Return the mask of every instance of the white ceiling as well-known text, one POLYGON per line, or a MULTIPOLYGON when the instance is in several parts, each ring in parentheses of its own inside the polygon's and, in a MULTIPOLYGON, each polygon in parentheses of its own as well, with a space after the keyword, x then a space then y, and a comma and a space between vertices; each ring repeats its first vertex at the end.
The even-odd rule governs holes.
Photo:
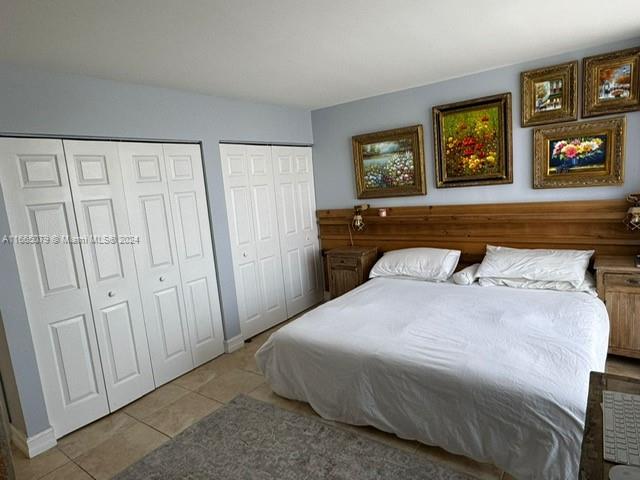
POLYGON ((50 70, 83 74, 108 79, 175 88, 209 94, 311 108, 327 106, 576 49, 640 35, 640 0, 68 0, 0 0, 0 60, 50 70))

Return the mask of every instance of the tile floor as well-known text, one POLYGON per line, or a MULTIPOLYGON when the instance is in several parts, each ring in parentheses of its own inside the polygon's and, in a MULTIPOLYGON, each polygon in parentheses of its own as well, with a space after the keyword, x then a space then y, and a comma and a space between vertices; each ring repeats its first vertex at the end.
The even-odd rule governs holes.
MULTIPOLYGON (((256 337, 242 349, 232 354, 226 354, 165 385, 126 407, 94 423, 59 440, 57 447, 30 460, 14 449, 14 458, 18 480, 80 480, 109 478, 241 393, 305 415, 317 415, 307 404, 285 399, 274 394, 257 370, 253 355, 277 327, 256 337)), ((366 436, 445 464, 482 480, 507 480, 512 478, 491 465, 480 464, 464 457, 450 454, 441 449, 405 440, 369 427, 355 427, 333 422, 335 426, 357 432, 366 436)), ((607 362, 607 371, 640 378, 640 361, 612 358, 607 362)))

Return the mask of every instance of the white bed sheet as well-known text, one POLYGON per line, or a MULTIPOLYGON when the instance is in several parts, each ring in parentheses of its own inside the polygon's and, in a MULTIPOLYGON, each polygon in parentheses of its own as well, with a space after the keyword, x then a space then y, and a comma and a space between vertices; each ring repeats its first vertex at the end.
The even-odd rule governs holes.
POLYGON ((577 478, 590 370, 604 371, 609 331, 608 316, 603 302, 584 293, 513 289, 506 287, 463 286, 392 278, 376 278, 348 293, 313 310, 274 333, 256 354, 257 363, 274 391, 282 396, 308 402, 321 417, 357 425, 368 425, 481 461, 493 463, 519 479, 567 480, 577 478))

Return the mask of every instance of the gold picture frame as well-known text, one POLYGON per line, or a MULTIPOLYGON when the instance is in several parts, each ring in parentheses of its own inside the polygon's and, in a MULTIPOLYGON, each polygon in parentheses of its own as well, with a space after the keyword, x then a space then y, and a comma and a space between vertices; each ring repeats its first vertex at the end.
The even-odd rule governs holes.
POLYGON ((640 110, 640 47, 636 47, 600 55, 583 58, 583 84, 582 117, 590 117, 640 110))
POLYGON ((406 127, 352 136, 353 159, 355 170, 355 179, 358 199, 388 197, 426 195, 426 187, 423 142, 424 138, 422 125, 415 125, 406 127))
POLYGON ((434 146, 434 153, 436 172, 436 183, 438 188, 446 188, 513 183, 512 125, 511 92, 432 107, 434 146))
POLYGON ((578 103, 577 98, 577 83, 578 61, 574 61, 552 66, 521 72, 521 126, 525 127, 577 120, 578 103))
POLYGON ((534 145, 533 164, 534 175, 533 189, 622 185, 624 181, 624 164, 626 117, 620 116, 599 120, 578 122, 535 128, 533 132, 533 141, 534 145))

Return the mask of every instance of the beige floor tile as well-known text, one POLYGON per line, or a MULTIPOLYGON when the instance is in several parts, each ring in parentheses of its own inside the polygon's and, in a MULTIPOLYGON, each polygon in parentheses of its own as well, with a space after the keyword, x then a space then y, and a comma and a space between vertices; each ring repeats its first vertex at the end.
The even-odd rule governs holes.
POLYGON ((167 435, 174 436, 203 418, 222 406, 222 404, 210 399, 196 393, 191 392, 169 405, 163 408, 144 420, 145 423, 167 435))
POLYGON ((151 451, 157 448, 168 440, 168 437, 148 426, 138 422, 127 429, 99 444, 92 449, 79 456, 75 461, 78 465, 92 476, 99 480, 108 479, 135 462, 151 451))
POLYGON ((481 480, 500 480, 503 471, 490 464, 480 463, 466 457, 450 453, 438 447, 433 447, 420 444, 415 452, 419 455, 423 456, 427 459, 438 463, 445 464, 458 471, 475 477, 481 480))
POLYGON ((53 448, 31 459, 27 458, 24 454, 15 448, 12 448, 13 461, 17 480, 25 480, 38 479, 70 462, 69 458, 65 455, 57 448, 53 448))
POLYGON ((215 378, 200 388, 198 392, 207 397, 223 403, 227 403, 239 394, 247 394, 259 386, 264 382, 264 378, 253 373, 238 369, 233 369, 215 378))
POLYGON ((42 480, 92 480, 92 477, 83 470, 77 465, 71 462, 57 469, 43 477, 42 476, 42 480))
POLYGON ((58 440, 58 447, 68 456, 73 459, 88 450, 112 436, 136 423, 136 420, 121 411, 118 411, 64 437, 58 440))
POLYGON ((137 419, 141 420, 150 416, 162 408, 172 403, 179 398, 187 394, 189 391, 172 383, 162 386, 127 406, 122 410, 126 413, 137 419))
POLYGON ((606 365, 606 371, 609 373, 637 378, 640 378, 640 360, 616 356, 609 356, 606 365))
POLYGON ((173 384, 190 391, 197 391, 197 389, 214 378, 220 375, 219 369, 213 366, 213 361, 206 363, 182 376, 172 381, 171 384, 173 384))

